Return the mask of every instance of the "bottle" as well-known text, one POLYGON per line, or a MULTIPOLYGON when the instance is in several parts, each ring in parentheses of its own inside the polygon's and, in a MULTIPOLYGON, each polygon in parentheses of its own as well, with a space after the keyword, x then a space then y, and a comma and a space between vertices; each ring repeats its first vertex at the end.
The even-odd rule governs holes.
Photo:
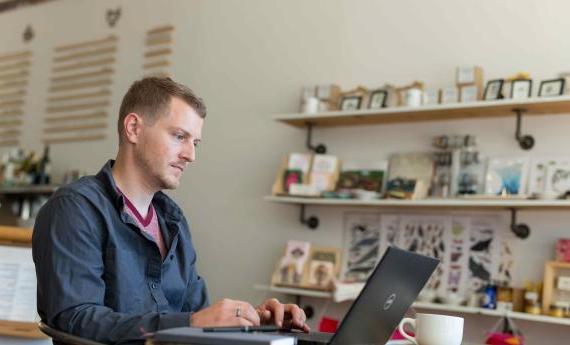
POLYGON ((490 282, 486 285, 486 286, 484 290, 484 301, 482 307, 488 309, 494 309, 496 308, 497 298, 497 287, 494 283, 490 282))
POLYGON ((49 155, 49 147, 47 144, 44 149, 44 152, 42 157, 39 163, 38 167, 37 184, 49 184, 51 179, 51 161, 49 155))

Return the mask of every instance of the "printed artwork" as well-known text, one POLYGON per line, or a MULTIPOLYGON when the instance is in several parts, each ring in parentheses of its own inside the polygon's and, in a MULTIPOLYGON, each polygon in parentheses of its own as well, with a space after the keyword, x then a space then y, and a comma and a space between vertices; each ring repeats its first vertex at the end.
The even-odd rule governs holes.
POLYGON ((401 216, 398 243, 398 247, 407 250, 439 259, 441 263, 436 270, 426 285, 428 289, 443 291, 445 290, 446 280, 447 255, 449 250, 447 237, 451 224, 450 217, 426 216, 401 216))
POLYGON ((365 281, 374 269, 380 257, 381 233, 380 214, 352 213, 347 213, 345 215, 344 246, 345 250, 342 279, 348 282, 365 281))
POLYGON ((526 191, 526 183, 528 168, 528 158, 524 157, 518 158, 495 158, 489 159, 485 185, 485 192, 488 194, 499 195, 503 193, 510 194, 524 194, 526 191))
POLYGON ((326 290, 330 289, 338 271, 339 263, 339 251, 335 248, 331 248, 313 247, 311 251, 306 282, 309 286, 307 287, 326 290))
POLYGON ((464 216, 454 216, 452 221, 449 251, 450 251, 449 271, 447 283, 447 291, 464 294, 467 278, 466 270, 469 254, 468 246, 469 240, 470 217, 464 216))
POLYGON ((470 250, 469 254, 468 273, 468 291, 473 291, 482 292, 485 286, 492 278, 493 269, 492 264, 496 258, 494 248, 495 223, 492 218, 472 217, 470 225, 470 235, 469 242, 470 250))
POLYGON ((570 157, 549 157, 533 160, 530 171, 529 192, 530 194, 534 194, 539 196, 556 197, 570 190, 570 157))
POLYGON ((281 259, 276 270, 273 275, 272 282, 275 285, 300 285, 303 283, 304 269, 306 263, 309 256, 311 246, 309 242, 291 240, 287 242, 284 256, 281 259))

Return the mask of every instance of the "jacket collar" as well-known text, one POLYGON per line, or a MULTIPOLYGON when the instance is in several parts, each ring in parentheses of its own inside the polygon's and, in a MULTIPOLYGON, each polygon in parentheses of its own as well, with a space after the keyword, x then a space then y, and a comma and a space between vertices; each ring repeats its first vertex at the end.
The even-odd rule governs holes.
MULTIPOLYGON (((102 183, 106 193, 113 202, 113 203, 119 212, 123 210, 125 202, 123 196, 119 193, 112 174, 112 168, 116 160, 109 159, 96 175, 97 180, 102 183)), ((160 191, 153 196, 152 202, 157 212, 158 213, 166 218, 164 219, 175 221, 180 221, 183 217, 182 212, 175 202, 164 193, 160 191)))

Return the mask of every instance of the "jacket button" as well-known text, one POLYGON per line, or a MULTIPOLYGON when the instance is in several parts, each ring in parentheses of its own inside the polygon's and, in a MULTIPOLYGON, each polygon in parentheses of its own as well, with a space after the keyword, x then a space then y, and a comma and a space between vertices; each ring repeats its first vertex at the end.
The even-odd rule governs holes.
POLYGON ((174 255, 170 255, 170 259, 173 260, 174 259, 174 255))
POLYGON ((152 283, 151 286, 152 289, 156 289, 156 284, 154 283, 152 283))

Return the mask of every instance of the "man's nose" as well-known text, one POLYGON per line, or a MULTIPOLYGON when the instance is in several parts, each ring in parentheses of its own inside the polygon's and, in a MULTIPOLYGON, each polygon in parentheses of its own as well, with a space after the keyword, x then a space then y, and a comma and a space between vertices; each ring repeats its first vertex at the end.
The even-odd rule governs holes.
POLYGON ((193 143, 188 143, 190 144, 185 145, 180 155, 181 158, 188 162, 194 162, 196 157, 195 150, 196 152, 195 147, 193 143))

